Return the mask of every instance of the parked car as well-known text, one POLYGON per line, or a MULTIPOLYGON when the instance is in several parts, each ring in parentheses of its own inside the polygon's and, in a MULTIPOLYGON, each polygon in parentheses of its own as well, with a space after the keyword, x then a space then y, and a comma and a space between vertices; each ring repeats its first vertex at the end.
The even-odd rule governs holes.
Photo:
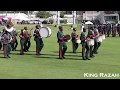
POLYGON ((51 23, 47 20, 45 20, 41 22, 43 23, 41 24, 49 24, 51 23))
POLYGON ((17 24, 30 24, 29 21, 24 21, 24 20, 20 22, 17 22, 17 24))

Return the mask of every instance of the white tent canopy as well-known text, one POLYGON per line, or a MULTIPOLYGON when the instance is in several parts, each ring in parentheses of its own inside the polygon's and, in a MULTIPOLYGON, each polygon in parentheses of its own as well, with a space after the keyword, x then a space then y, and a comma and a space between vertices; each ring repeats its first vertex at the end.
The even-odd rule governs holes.
POLYGON ((86 24, 94 24, 92 22, 88 21, 86 22, 84 23, 86 24))
POLYGON ((30 20, 24 16, 20 13, 13 18, 13 19, 22 20, 30 20))

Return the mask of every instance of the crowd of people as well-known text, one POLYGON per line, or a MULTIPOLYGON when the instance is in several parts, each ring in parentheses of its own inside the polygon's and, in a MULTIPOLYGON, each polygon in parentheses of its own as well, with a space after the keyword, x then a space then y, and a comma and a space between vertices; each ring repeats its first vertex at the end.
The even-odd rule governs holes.
MULTIPOLYGON (((73 53, 76 53, 76 51, 78 47, 79 43, 76 43, 76 40, 78 40, 78 38, 81 40, 81 43, 80 43, 82 47, 82 59, 85 60, 92 60, 89 58, 92 58, 96 56, 93 54, 98 54, 98 50, 100 47, 102 42, 97 40, 99 39, 98 38, 103 35, 106 37, 110 37, 108 36, 112 35, 112 37, 116 37, 117 33, 118 34, 120 38, 120 24, 101 24, 93 25, 95 24, 88 25, 88 33, 86 33, 86 29, 84 25, 82 24, 80 37, 79 38, 78 35, 76 32, 76 28, 73 28, 73 32, 71 33, 71 37, 73 53), (91 39, 94 40, 94 45, 89 45, 88 43, 91 39)), ((57 35, 59 46, 59 57, 60 59, 64 59, 65 58, 65 54, 67 50, 66 39, 65 37, 64 39, 63 29, 61 25, 57 34, 57 35)))
MULTIPOLYGON (((10 28, 14 26, 13 25, 7 24, 6 26, 0 34, 0 50, 3 50, 4 54, 4 58, 10 58, 10 51, 16 51, 17 45, 18 47, 18 43, 17 36, 21 37, 20 38, 20 55, 24 55, 24 52, 28 52, 31 45, 31 44, 30 40, 32 36, 31 33, 31 29, 29 32, 28 29, 29 28, 25 27, 23 28, 19 34, 18 33, 14 27, 11 32, 10 28)), ((40 35, 39 31, 41 27, 40 25, 36 25, 36 29, 34 30, 34 34, 33 34, 35 42, 36 42, 36 55, 40 55, 40 53, 44 45, 43 40, 42 42, 42 37, 40 35)))
MULTIPOLYGON (((98 54, 98 50, 101 44, 101 42, 97 42, 97 38, 102 35, 103 35, 101 31, 98 30, 96 26, 92 27, 94 26, 90 26, 88 30, 88 34, 86 34, 86 28, 83 28, 83 30, 80 35, 80 37, 78 37, 78 35, 76 32, 76 28, 73 28, 73 32, 71 33, 71 37, 72 45, 73 53, 76 53, 76 51, 78 47, 78 45, 79 43, 76 43, 76 39, 77 41, 78 39, 79 38, 81 41, 80 45, 81 43, 82 49, 82 59, 85 60, 91 60, 90 57, 93 58, 94 56, 94 54, 98 54), (91 40, 89 39, 94 39, 94 45, 89 45, 88 42, 89 41, 91 40)), ((59 30, 57 34, 58 41, 59 45, 59 59, 63 59, 65 58, 65 54, 67 50, 67 48, 66 41, 67 41, 65 37, 64 39, 63 29, 61 25, 59 28, 59 30)))
MULTIPOLYGON (((97 40, 100 36, 105 35, 105 37, 110 37, 108 36, 112 35, 112 37, 116 37, 117 32, 120 38, 120 24, 116 25, 117 24, 100 24, 98 25, 89 25, 88 28, 88 32, 85 30, 87 30, 86 28, 82 26, 83 27, 80 34, 80 37, 77 36, 79 36, 76 32, 76 28, 73 28, 73 32, 71 32, 72 51, 75 54, 78 48, 79 44, 81 44, 82 52, 82 59, 85 60, 92 60, 90 59, 96 56, 93 54, 98 54, 98 50, 101 45, 101 42, 97 40), (94 45, 89 45, 88 43, 91 39, 94 40, 94 45), (78 43, 75 41, 79 39, 82 42, 78 43)), ((36 43, 36 54, 37 56, 41 54, 40 53, 44 46, 44 44, 41 36, 40 33, 41 26, 40 25, 36 25, 33 33, 31 36, 31 31, 28 31, 28 28, 26 27, 23 28, 19 34, 17 32, 15 28, 14 27, 12 31, 9 31, 10 28, 14 26, 13 25, 7 24, 6 26, 0 34, 0 49, 4 48, 3 49, 4 54, 4 58, 10 58, 10 51, 16 51, 17 45, 18 47, 18 43, 17 36, 21 37, 20 38, 20 55, 24 55, 24 52, 28 52, 31 45, 31 42, 30 42, 32 35, 34 36, 34 40, 36 43)), ((67 46, 66 42, 68 41, 64 34, 64 30, 62 26, 59 26, 59 29, 57 33, 57 37, 58 41, 57 41, 59 45, 59 59, 65 59, 65 54, 67 50, 67 46)))

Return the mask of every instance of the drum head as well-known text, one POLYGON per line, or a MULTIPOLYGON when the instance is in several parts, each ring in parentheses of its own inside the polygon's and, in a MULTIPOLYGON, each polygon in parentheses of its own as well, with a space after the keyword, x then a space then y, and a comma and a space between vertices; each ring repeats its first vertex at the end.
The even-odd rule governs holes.
POLYGON ((48 37, 51 35, 51 29, 47 27, 43 27, 40 29, 40 33, 41 37, 47 38, 48 37))

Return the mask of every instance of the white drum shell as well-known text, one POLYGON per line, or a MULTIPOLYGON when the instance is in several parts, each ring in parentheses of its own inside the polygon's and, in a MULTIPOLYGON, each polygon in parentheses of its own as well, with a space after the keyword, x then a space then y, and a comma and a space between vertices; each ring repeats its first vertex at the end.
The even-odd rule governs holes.
POLYGON ((81 40, 80 39, 76 39, 76 43, 81 43, 81 40))
POLYGON ((103 37, 101 36, 100 35, 97 39, 97 42, 102 42, 103 41, 103 37))
POLYGON ((91 40, 87 41, 87 43, 89 46, 93 46, 94 44, 94 39, 89 39, 91 40))

